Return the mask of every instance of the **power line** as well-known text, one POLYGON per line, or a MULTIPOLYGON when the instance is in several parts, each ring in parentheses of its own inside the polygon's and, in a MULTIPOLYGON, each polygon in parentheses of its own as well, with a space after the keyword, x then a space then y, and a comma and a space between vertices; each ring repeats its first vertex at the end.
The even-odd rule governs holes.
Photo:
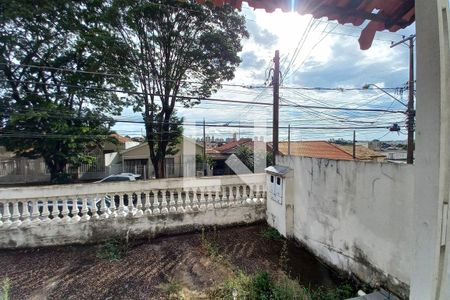
MULTIPOLYGON (((56 70, 64 72, 75 73, 88 74, 104 76, 108 76, 126 78, 130 77, 119 74, 77 70, 37 65, 24 64, 2 63, 0 61, 0 65, 7 65, 25 67, 56 70)), ((369 90, 366 88, 354 88, 332 87, 314 87, 292 86, 280 86, 280 89, 314 90, 323 91, 364 91, 369 90)), ((248 89, 269 89, 272 87, 263 85, 243 84, 221 83, 222 86, 237 87, 248 89)), ((151 77, 154 79, 165 82, 178 82, 180 81, 172 79, 156 78, 151 77)), ((47 84, 45 83, 35 82, 29 81, 29 82, 17 80, 10 80, 12 81, 22 83, 47 84)), ((195 84, 201 84, 201 82, 195 81, 181 80, 180 82, 195 84)), ((389 90, 397 90, 402 87, 388 87, 382 89, 389 90)), ((2 81, 8 81, 7 79, 2 81)))
MULTIPOLYGON (((140 95, 155 96, 160 97, 167 96, 155 93, 148 93, 135 91, 119 90, 121 89, 102 88, 86 87, 75 85, 65 84, 43 83, 36 82, 32 81, 8 80, 0 80, 0 81, 25 83, 34 84, 39 84, 51 86, 57 85, 61 87, 77 88, 79 89, 96 90, 110 92, 124 93, 140 95)), ((319 109, 334 110, 360 111, 369 112, 379 112, 400 113, 404 114, 406 112, 402 111, 379 109, 373 109, 351 108, 321 106, 303 105, 292 103, 294 104, 280 104, 280 106, 290 107, 309 108, 319 109)), ((232 103, 243 104, 262 105, 269 106, 273 106, 273 103, 265 102, 245 101, 229 99, 206 98, 191 96, 184 96, 180 95, 175 97, 179 99, 218 102, 232 103)), ((167 95, 169 97, 174 97, 174 95, 167 95)))

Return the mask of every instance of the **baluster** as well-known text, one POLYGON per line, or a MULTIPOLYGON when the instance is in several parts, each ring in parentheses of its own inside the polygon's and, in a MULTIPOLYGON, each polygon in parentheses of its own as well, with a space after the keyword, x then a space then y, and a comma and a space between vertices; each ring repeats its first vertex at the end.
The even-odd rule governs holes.
POLYGON ((20 216, 18 202, 17 200, 13 199, 12 205, 13 207, 13 212, 11 216, 12 223, 11 224, 12 227, 16 227, 20 226, 22 222, 21 223, 20 216))
POLYGON ((71 222, 74 223, 79 222, 81 218, 79 215, 79 211, 78 202, 79 199, 78 196, 75 196, 72 202, 72 209, 71 211, 72 215, 71 222))
POLYGON ((177 213, 184 213, 186 211, 185 206, 185 202, 183 206, 183 202, 182 191, 181 189, 177 189, 176 191, 177 195, 176 202, 177 209, 177 213))
POLYGON ((145 212, 144 210, 145 215, 152 215, 151 204, 150 197, 151 191, 147 191, 147 193, 145 195, 145 212))
POLYGON ((192 202, 193 203, 192 206, 193 211, 198 211, 199 209, 199 201, 197 195, 197 188, 192 188, 193 195, 192 202))
POLYGON ((207 208, 208 210, 212 210, 214 207, 212 193, 212 187, 206 187, 204 188, 208 190, 207 203, 207 208))
POLYGON ((41 221, 40 217, 38 199, 31 199, 31 223, 34 224, 39 224, 41 221))
POLYGON ((70 221, 69 213, 70 213, 68 206, 68 204, 69 198, 64 198, 63 201, 63 205, 62 214, 63 216, 61 221, 64 223, 69 223, 70 221))
POLYGON ((253 201, 252 198, 253 200, 253 187, 250 185, 248 186, 244 186, 244 187, 247 192, 247 187, 248 187, 249 191, 249 192, 246 198, 245 199, 245 203, 249 205, 251 205, 253 201))
POLYGON ((216 185, 214 192, 214 208, 221 208, 221 201, 220 194, 221 188, 217 186, 216 185))
POLYGON ((184 208, 185 212, 192 212, 191 200, 190 195, 190 191, 187 187, 184 191, 185 193, 184 204, 184 208))
POLYGON ((5 201, 4 203, 3 201, 3 220, 4 218, 3 225, 6 227, 8 227, 12 225, 11 214, 10 209, 10 205, 9 201, 5 201))
POLYGON ((247 185, 242 185, 242 192, 243 190, 242 199, 242 204, 246 204, 245 203, 248 199, 249 197, 247 193, 247 185))
POLYGON ((100 217, 98 213, 97 202, 98 197, 96 193, 95 195, 89 195, 89 196, 91 199, 91 219, 99 219, 100 217))
POLYGON ((100 202, 100 210, 101 214, 100 215, 100 219, 108 219, 111 213, 110 207, 109 209, 106 202, 107 196, 107 194, 104 194, 99 197, 101 197, 100 202))
POLYGON ((136 209, 135 210, 134 217, 138 218, 143 216, 144 212, 143 214, 142 206, 143 208, 142 201, 142 197, 144 194, 143 190, 142 192, 141 190, 137 195, 136 209))
POLYGON ((128 194, 128 203, 127 208, 128 212, 127 215, 129 216, 133 216, 135 212, 134 201, 135 196, 137 199, 138 195, 136 193, 132 193, 130 194, 132 195, 128 194))
POLYGON ((172 190, 170 190, 169 194, 170 192, 169 208, 170 206, 169 211, 172 213, 176 213, 177 210, 175 206, 176 205, 174 197, 174 191, 172 190))
MULTIPOLYGON (((119 197, 118 215, 120 217, 124 217, 128 214, 125 212, 124 199, 124 198, 126 194, 122 193, 118 195, 119 197)), ((130 200, 129 198, 128 201, 130 200)), ((128 198, 128 195, 127 196, 128 198)))
POLYGON ((85 221, 89 221, 91 217, 89 215, 88 200, 87 196, 83 196, 82 201, 82 207, 81 211, 82 215, 81 220, 85 222, 85 221))
POLYGON ((42 202, 43 207, 42 212, 42 222, 46 223, 50 223, 51 221, 50 216, 50 212, 48 206, 48 198, 45 198, 42 202))
POLYGON ((160 207, 159 196, 159 192, 158 189, 155 193, 155 191, 152 191, 153 195, 153 197, 152 210, 154 215, 157 215, 161 213, 160 207))
MULTIPOLYGON (((0 227, 4 226, 3 225, 3 216, 1 208, 0 210, 0 227)), ((3 206, 4 206, 3 202, 0 202, 0 205, 3 206)))
POLYGON ((228 197, 229 201, 229 205, 230 207, 234 207, 235 205, 235 186, 229 186, 229 195, 228 197))
POLYGON ((166 190, 162 190, 161 192, 162 196, 161 207, 161 214, 167 214, 168 212, 167 204, 168 206, 168 204, 166 200, 167 195, 167 191, 166 190))
POLYGON ((201 211, 206 210, 206 202, 205 195, 206 187, 201 188, 201 187, 199 188, 200 192, 200 204, 199 208, 201 211))
MULTIPOLYGON (((28 205, 28 201, 23 201, 21 202, 22 206, 22 211, 21 218, 22 222, 21 226, 24 227, 28 227, 31 223, 30 214, 28 205)), ((1 216, 0 218, 1 220, 1 216)))
POLYGON ((221 186, 221 207, 224 208, 228 206, 227 203, 227 187, 225 186, 221 186))
MULTIPOLYGON (((109 217, 115 218, 118 217, 116 205, 115 201, 116 195, 114 194, 110 194, 109 197, 110 206, 109 209, 110 210, 109 217)), ((119 196, 120 198, 120 195, 119 196)))
POLYGON ((52 222, 55 223, 59 223, 61 220, 60 216, 59 202, 63 203, 62 202, 62 201, 56 198, 52 200, 52 210, 51 214, 53 217, 52 222))
POLYGON ((9 202, 7 200, 6 202, 2 202, 3 204, 3 217, 4 221, 3 224, 5 227, 8 227, 12 225, 10 210, 9 206, 9 202))

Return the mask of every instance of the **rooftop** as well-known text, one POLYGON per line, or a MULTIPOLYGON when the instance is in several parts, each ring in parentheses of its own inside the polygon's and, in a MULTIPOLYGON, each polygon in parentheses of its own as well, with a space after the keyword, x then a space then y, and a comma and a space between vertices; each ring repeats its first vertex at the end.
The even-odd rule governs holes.
MULTIPOLYGON (((324 141, 298 141, 290 143, 290 154, 294 156, 301 156, 319 158, 323 158, 337 160, 353 160, 352 155, 332 144, 328 142, 324 141)), ((279 151, 284 155, 288 155, 288 142, 279 142, 279 151)))

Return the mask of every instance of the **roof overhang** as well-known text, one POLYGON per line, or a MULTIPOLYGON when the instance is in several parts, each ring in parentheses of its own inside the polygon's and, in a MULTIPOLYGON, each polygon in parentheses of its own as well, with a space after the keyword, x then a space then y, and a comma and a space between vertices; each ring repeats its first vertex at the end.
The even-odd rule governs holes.
MULTIPOLYGON (((248 5, 256 9, 264 9, 268 12, 272 12, 280 8, 283 12, 295 11, 301 14, 311 14, 314 18, 319 19, 325 17, 331 20, 335 20, 341 24, 345 24, 349 23, 355 26, 359 26, 368 21, 361 33, 359 40, 361 50, 365 50, 370 48, 374 39, 376 32, 386 30, 393 32, 397 31, 410 25, 415 21, 415 0, 247 0, 248 5)), ((242 7, 243 0, 196 0, 200 3, 212 1, 214 5, 220 5, 229 4, 239 9, 242 7)))

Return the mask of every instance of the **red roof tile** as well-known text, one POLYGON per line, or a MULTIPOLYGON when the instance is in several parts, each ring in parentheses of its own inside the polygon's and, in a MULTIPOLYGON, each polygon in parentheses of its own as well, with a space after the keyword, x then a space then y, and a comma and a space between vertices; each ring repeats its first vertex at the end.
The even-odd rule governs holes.
MULTIPOLYGON (((291 0, 247 0, 248 5, 256 9, 264 9, 268 12, 272 12, 279 7, 284 11, 290 11, 294 10, 301 14, 311 14, 314 18, 319 19, 326 16, 329 20, 336 20, 341 24, 351 23, 356 26, 360 26, 367 20, 369 20, 368 24, 362 31, 359 40, 360 48, 365 50, 371 47, 376 31, 388 30, 394 32, 406 27, 415 22, 415 4, 414 0, 362 0, 358 1, 342 0, 302 0, 295 1, 293 5, 291 0)), ((214 5, 223 5, 227 2, 240 10, 243 0, 213 0, 214 5)), ((196 0, 200 3, 204 3, 207 0, 196 0)))
POLYGON ((123 143, 129 142, 132 141, 130 138, 122 136, 118 134, 114 133, 109 136, 117 140, 118 142, 123 143))
MULTIPOLYGON (((291 155, 296 156, 301 156, 319 158, 323 158, 337 160, 353 160, 352 155, 325 141, 303 141, 301 142, 291 142, 291 155)), ((284 155, 288 155, 288 142, 280 142, 279 145, 279 151, 284 155)))

